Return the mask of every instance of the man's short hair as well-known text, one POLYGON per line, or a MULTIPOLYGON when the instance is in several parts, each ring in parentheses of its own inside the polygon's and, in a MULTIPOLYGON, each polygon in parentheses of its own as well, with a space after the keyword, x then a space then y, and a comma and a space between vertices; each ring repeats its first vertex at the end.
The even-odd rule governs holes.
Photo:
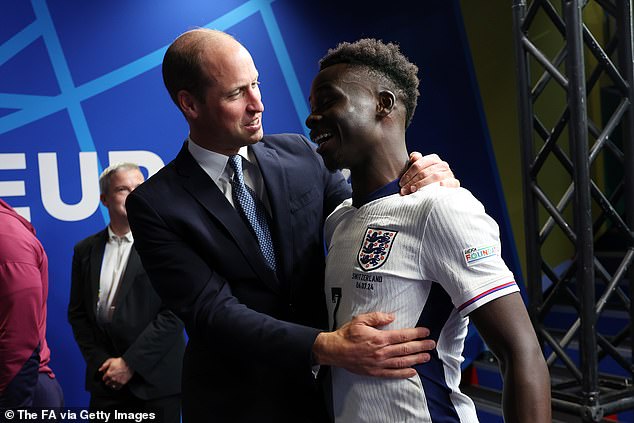
POLYGON ((419 68, 407 59, 400 51, 399 46, 393 43, 385 43, 380 40, 365 38, 352 43, 343 42, 331 50, 319 61, 320 71, 330 66, 340 63, 363 66, 370 72, 378 76, 391 85, 396 96, 404 103, 406 111, 406 128, 411 123, 417 103, 419 93, 418 89, 419 81, 417 74, 419 68))
POLYGON ((140 168, 137 164, 129 162, 123 162, 119 163, 113 164, 106 168, 100 175, 99 180, 100 194, 107 194, 110 188, 110 184, 111 176, 116 173, 122 170, 138 170, 140 173, 140 168))
POLYGON ((162 73, 164 84, 173 102, 178 106, 177 93, 183 89, 191 94, 200 102, 204 104, 205 100, 205 88, 213 82, 204 74, 201 59, 202 53, 209 48, 210 42, 221 37, 227 37, 233 39, 231 35, 218 30, 203 28, 198 28, 183 33, 169 46, 164 56, 162 64, 162 73))

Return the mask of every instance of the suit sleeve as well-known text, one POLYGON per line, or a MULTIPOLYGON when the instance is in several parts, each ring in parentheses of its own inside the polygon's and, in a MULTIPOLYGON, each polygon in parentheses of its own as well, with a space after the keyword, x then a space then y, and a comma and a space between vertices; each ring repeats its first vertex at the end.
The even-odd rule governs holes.
POLYGON ((68 309, 68 320, 71 325, 75 339, 86 362, 88 369, 93 373, 97 372, 102 363, 110 357, 95 335, 94 330, 94 323, 91 322, 88 316, 88 308, 93 306, 85 303, 83 292, 88 282, 88 275, 84 275, 82 269, 81 262, 83 255, 78 246, 76 246, 73 253, 71 280, 70 299, 68 309))
POLYGON ((135 190, 127 199, 126 208, 135 240, 135 246, 154 287, 161 298, 184 322, 191 337, 206 343, 212 348, 239 360, 260 360, 281 369, 296 371, 310 368, 312 346, 319 330, 282 321, 248 308, 234 297, 227 281, 202 258, 187 239, 183 239, 178 232, 165 222, 150 203, 135 190))
POLYGON ((148 376, 151 371, 163 358, 169 351, 183 336, 183 323, 176 315, 164 306, 162 306, 160 311, 155 318, 143 331, 122 356, 126 363, 137 373, 141 375, 144 379, 149 380, 148 376))

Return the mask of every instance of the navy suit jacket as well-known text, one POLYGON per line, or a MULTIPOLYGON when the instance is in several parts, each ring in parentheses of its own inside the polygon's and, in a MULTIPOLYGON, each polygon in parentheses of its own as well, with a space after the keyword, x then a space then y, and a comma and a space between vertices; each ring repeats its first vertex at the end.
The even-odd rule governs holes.
POLYGON ((190 338, 185 357, 183 380, 183 419, 186 423, 219 421, 236 422, 301 422, 323 420, 323 409, 311 370, 312 346, 319 331, 327 328, 327 320, 323 289, 324 261, 323 225, 325 217, 344 199, 350 197, 350 187, 339 172, 329 172, 309 141, 300 135, 285 134, 267 136, 251 148, 259 164, 272 208, 272 234, 278 257, 277 274, 268 269, 255 238, 234 208, 189 153, 186 143, 175 159, 131 193, 127 200, 128 215, 135 239, 135 246, 158 293, 185 323, 190 338))
POLYGON ((121 397, 121 393, 106 387, 102 380, 103 373, 97 371, 105 360, 111 357, 121 357, 136 371, 127 386, 135 397, 146 400, 159 398, 180 393, 180 382, 185 345, 183 324, 177 316, 166 307, 152 286, 136 251, 132 248, 114 303, 115 307, 111 323, 106 327, 100 327, 95 319, 101 269, 108 233, 105 229, 77 243, 74 249, 72 269, 71 291, 68 314, 75 338, 86 362, 86 389, 94 395, 121 397))

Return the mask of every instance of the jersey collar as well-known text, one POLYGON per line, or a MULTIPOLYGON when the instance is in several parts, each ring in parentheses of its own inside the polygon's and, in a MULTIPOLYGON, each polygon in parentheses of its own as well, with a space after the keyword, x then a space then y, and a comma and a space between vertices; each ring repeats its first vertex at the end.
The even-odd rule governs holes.
POLYGON ((395 179, 395 180, 387 184, 371 193, 362 200, 358 204, 353 202, 353 207, 359 208, 368 203, 375 200, 391 195, 395 194, 400 192, 399 179, 395 179))

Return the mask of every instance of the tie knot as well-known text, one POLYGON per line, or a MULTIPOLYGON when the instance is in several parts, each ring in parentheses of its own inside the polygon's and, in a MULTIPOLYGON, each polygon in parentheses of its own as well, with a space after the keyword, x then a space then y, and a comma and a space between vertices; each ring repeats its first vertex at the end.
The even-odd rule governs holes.
POLYGON ((236 175, 242 175, 242 157, 238 154, 230 156, 228 160, 231 167, 236 175))
POLYGON ((111 241, 112 241, 120 246, 125 240, 125 237, 120 237, 116 235, 112 235, 111 237, 111 241))

